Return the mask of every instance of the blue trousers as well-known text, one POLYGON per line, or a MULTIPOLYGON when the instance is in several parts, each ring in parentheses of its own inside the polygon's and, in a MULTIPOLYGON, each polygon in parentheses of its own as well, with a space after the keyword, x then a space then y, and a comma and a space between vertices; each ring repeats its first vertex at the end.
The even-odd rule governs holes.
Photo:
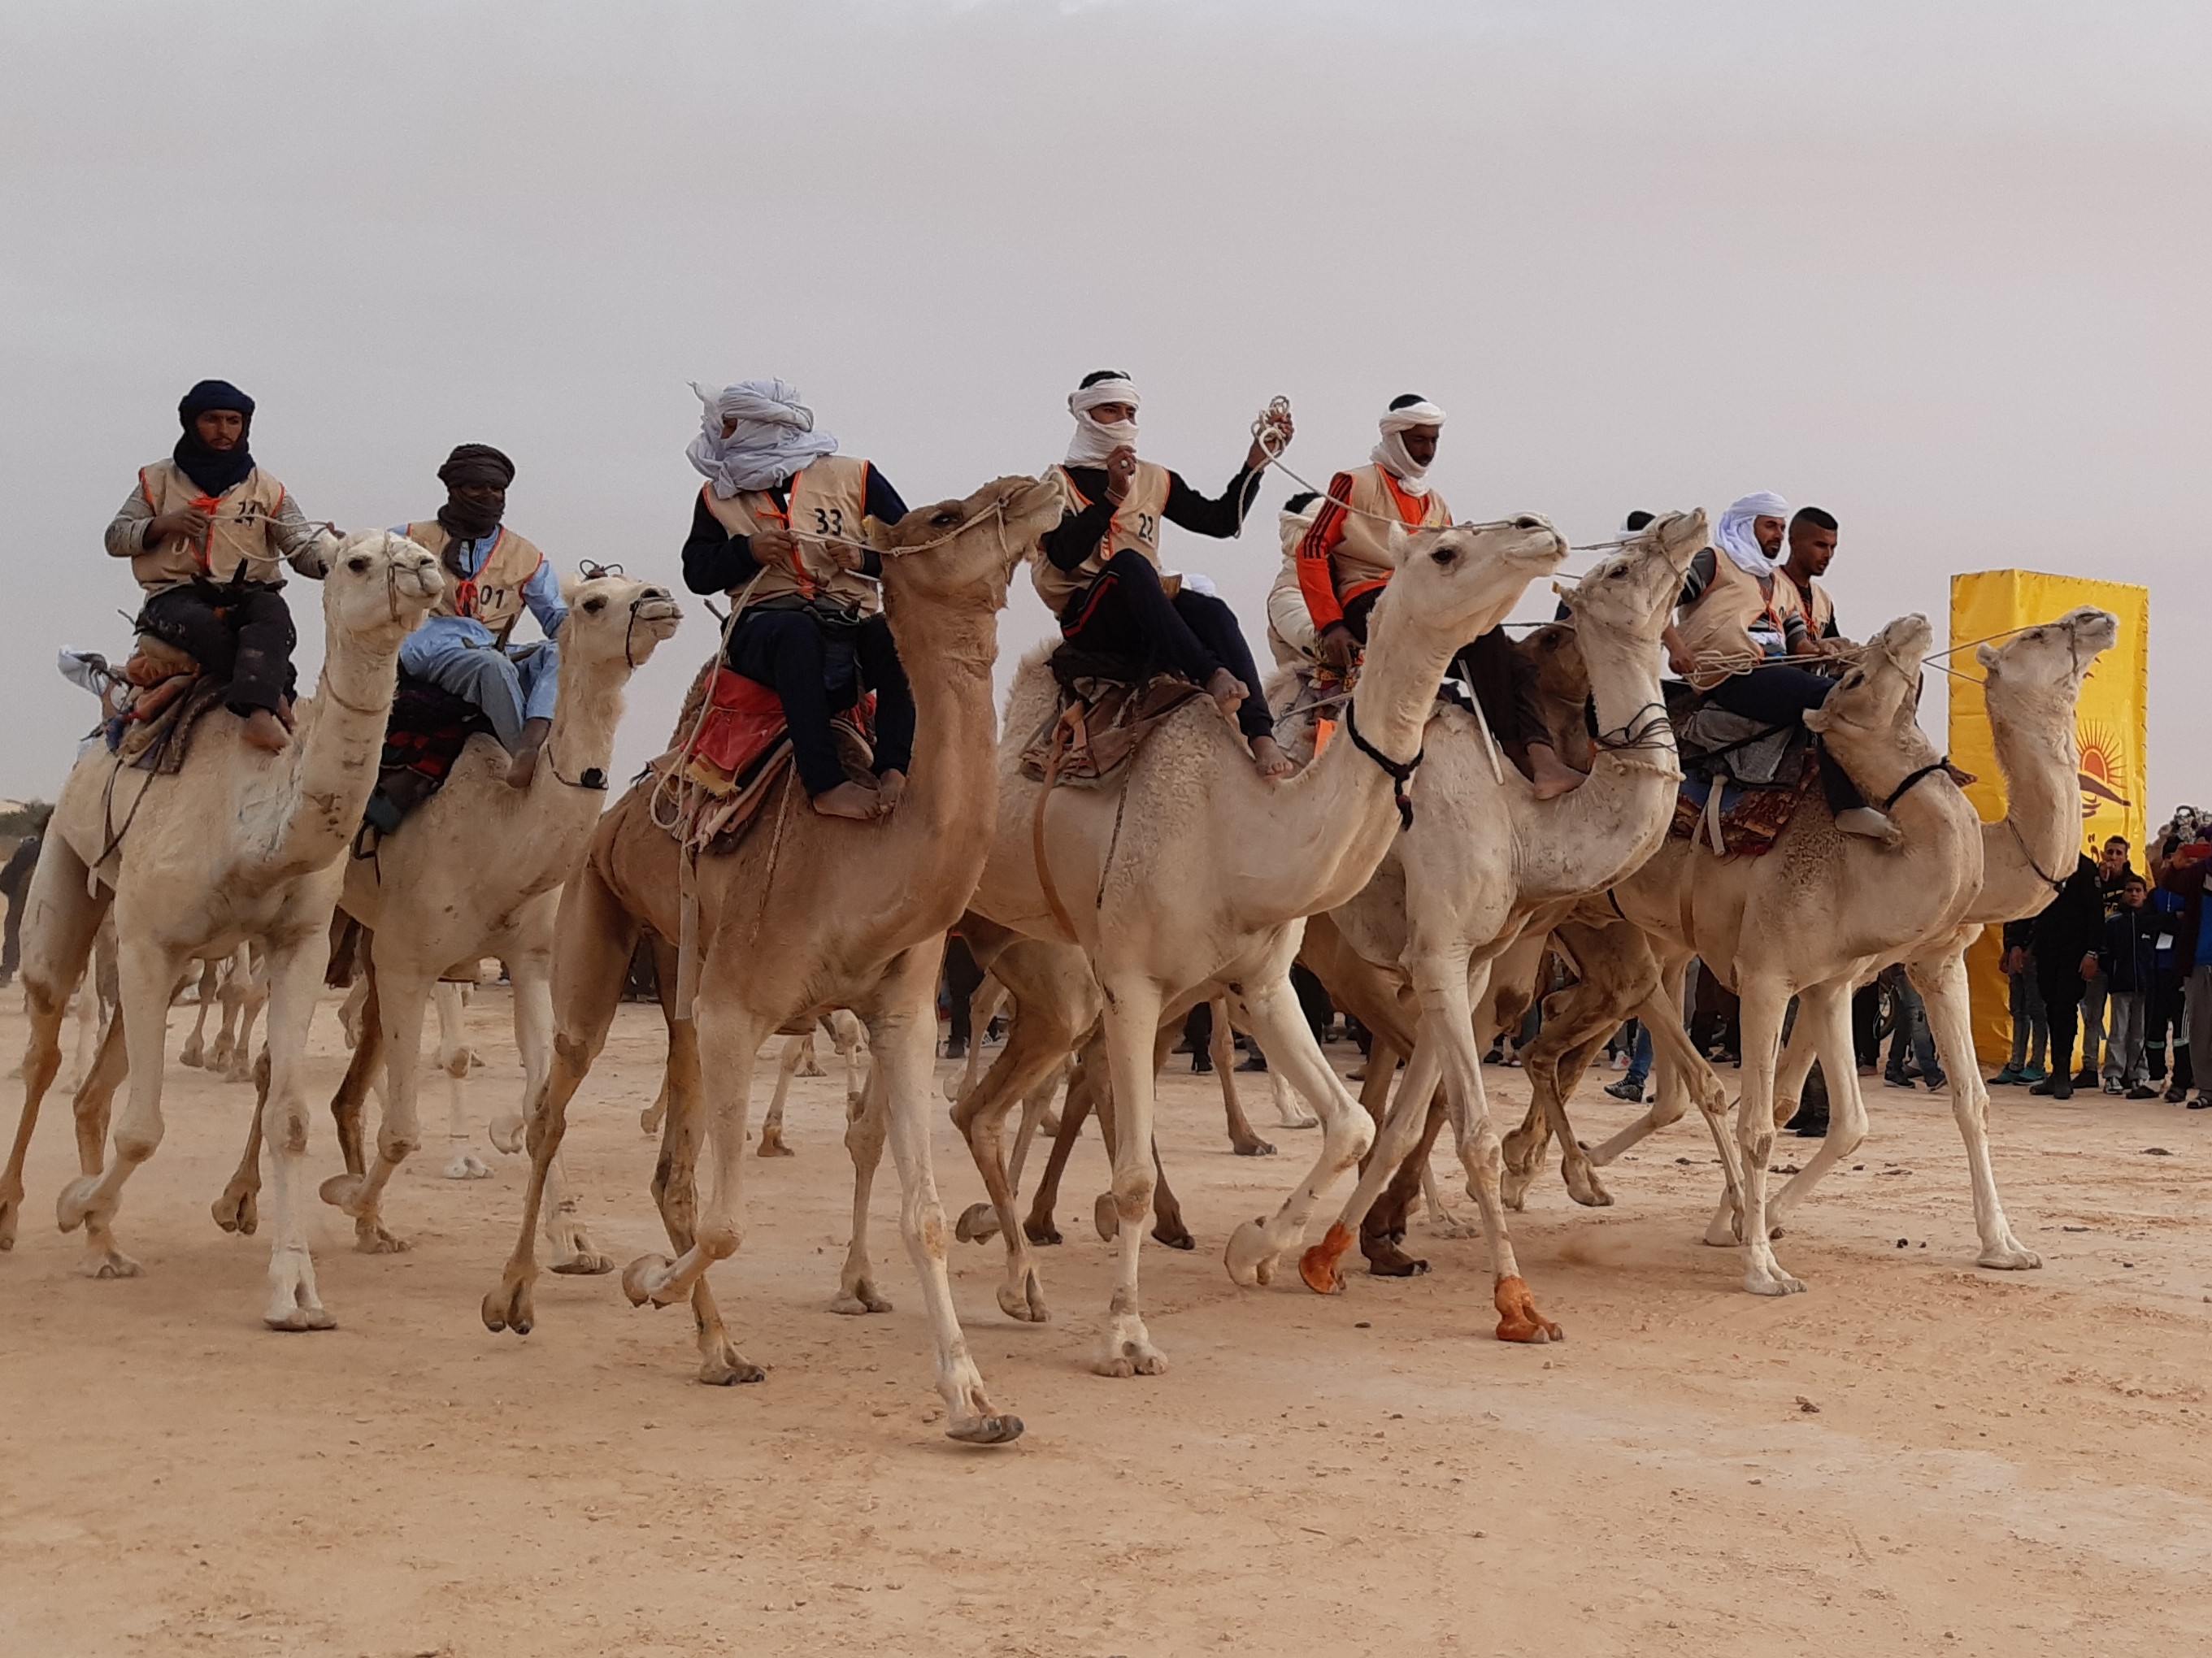
POLYGON ((474 704, 484 713, 502 747, 511 753, 519 746, 523 724, 532 719, 550 719, 555 710, 558 674, 558 646, 552 641, 511 647, 473 647, 447 635, 418 631, 404 641, 399 658, 402 669, 474 704))

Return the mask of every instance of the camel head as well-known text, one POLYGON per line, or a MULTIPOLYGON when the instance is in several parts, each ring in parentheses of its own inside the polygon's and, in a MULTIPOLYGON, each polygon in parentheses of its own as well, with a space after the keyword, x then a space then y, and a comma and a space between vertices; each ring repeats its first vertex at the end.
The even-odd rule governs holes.
POLYGON ((1933 643, 1933 630, 1926 616, 1914 614, 1891 621, 1862 647, 1859 659, 1841 678, 1820 708, 1803 714, 1805 726, 1832 741, 1850 746, 1854 741, 1911 750, 1929 745, 1916 725, 1923 668, 1933 643))
POLYGON ((1563 537, 1540 515, 1523 514, 1502 524, 1474 526, 1459 525, 1409 533, 1393 525, 1389 540, 1397 571, 1376 606, 1370 636, 1379 640, 1383 634, 1433 635, 1450 650, 1502 622, 1532 580, 1554 573, 1569 550, 1563 537))
POLYGON ((1993 721, 2010 724, 2017 729, 2045 728, 2072 737, 2081 683, 2097 658, 2118 641, 2118 623, 2115 615, 2085 605, 2051 623, 2025 629, 1997 646, 1981 645, 1975 654, 1984 672, 1984 694, 1993 721))
POLYGON ((1054 483, 1017 475, 994 480, 963 500, 950 500, 911 510, 894 525, 868 519, 869 543, 881 555, 886 596, 908 593, 935 602, 955 601, 973 594, 988 594, 991 611, 1002 607, 1013 568, 1060 519, 1063 500, 1054 483))
POLYGON ((1573 621, 1555 621, 1532 630, 1519 641, 1519 649, 1536 666, 1538 691, 1546 700, 1579 704, 1589 695, 1589 674, 1573 621))
POLYGON ((1586 623, 1637 639, 1658 640, 1679 598, 1692 557, 1708 541, 1707 519, 1700 509, 1686 513, 1670 513, 1655 520, 1620 550, 1595 564, 1572 589, 1558 586, 1578 623, 1586 623))
POLYGON ((611 574, 600 574, 580 581, 568 596, 569 615, 559 635, 563 659, 594 664, 625 664, 625 671, 644 664, 658 645, 676 633, 683 612, 665 587, 611 574))
POLYGON ((322 587, 325 617, 335 632, 392 648, 437 602, 446 582, 434 556, 407 538, 386 530, 355 533, 343 538, 327 562, 322 587))

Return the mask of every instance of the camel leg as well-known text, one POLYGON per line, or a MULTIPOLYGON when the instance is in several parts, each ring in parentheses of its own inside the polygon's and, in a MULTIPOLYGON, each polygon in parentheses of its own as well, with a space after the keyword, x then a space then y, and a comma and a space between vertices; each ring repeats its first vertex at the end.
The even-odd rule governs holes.
POLYGON ((1084 1122, 1091 1112, 1096 1092, 1096 1078, 1104 1061, 1095 1041, 1070 1059, 1067 1090, 1061 1108, 1059 1127, 1023 1229, 1024 1236, 1035 1246, 1058 1245, 1063 1240, 1053 1217, 1066 1165, 1084 1122))
POLYGON ((1270 1064, 1283 1068, 1291 1084, 1319 1111, 1322 1120, 1322 1145, 1313 1167, 1271 1219, 1255 1219, 1238 1225, 1229 1242, 1224 1263, 1233 1281, 1248 1285, 1269 1282, 1283 1254, 1300 1249, 1311 1214, 1336 1179, 1366 1157, 1376 1137, 1373 1121, 1329 1067, 1289 981, 1288 968, 1297 942, 1295 928, 1285 940, 1289 949, 1238 987, 1270 1064))
MULTIPOLYGON (((106 887, 88 894, 87 867, 59 835, 47 836, 31 880, 19 902, 25 905, 21 944, 21 980, 29 1027, 21 1072, 26 1090, 5 1171, 0 1174, 0 1250, 13 1248, 25 1192, 22 1170, 44 1096, 58 1074, 61 1061, 60 1029, 72 990, 79 987, 88 999, 97 999, 96 981, 85 972, 112 896, 106 887)), ((100 1041, 120 1040, 112 1018, 100 1041)), ((82 1067, 88 1083, 97 1066, 97 1059, 82 1067)))
MULTIPOLYGON (((526 1131, 531 1159, 518 1238, 498 1287, 486 1296, 479 1310, 488 1330, 528 1333, 534 1321, 535 1245, 551 1165, 560 1149, 568 1102, 603 1048, 620 1002, 638 936, 637 926, 588 861, 569 880, 560 898, 555 932, 554 983, 555 1024, 550 1066, 541 1092, 532 1102, 526 1131)), ((664 999, 672 996, 673 975, 663 974, 664 999)))
POLYGON ((264 1136, 270 1157, 273 1221, 269 1303, 263 1318, 271 1330, 298 1332, 332 1328, 336 1321, 319 1299, 309 1244, 309 1228, 313 1203, 306 1161, 308 1134, 306 1037, 320 991, 326 962, 326 929, 319 925, 295 938, 270 942, 266 956, 270 988, 268 1011, 269 1082, 262 1114, 264 1136))
POLYGON ((1850 986, 1847 982, 1833 981, 1801 992, 1797 1018, 1783 1060, 1786 1066, 1789 1048, 1799 1047, 1807 1057, 1817 1053, 1826 1072, 1842 1072, 1843 1082, 1830 1088, 1830 1131, 1817 1145, 1801 1171, 1770 1198, 1767 1207, 1768 1237, 1782 1237, 1787 1216, 1836 1164, 1851 1154, 1863 1143, 1869 1123, 1862 1090, 1859 1087, 1850 1021, 1850 986), (1839 1030, 1845 1064, 1839 1067, 1834 1047, 1839 1030))
MULTIPOLYGON (((848 1097, 845 1144, 854 1166, 851 1232, 836 1297, 830 1303, 830 1311, 848 1315, 890 1312, 894 1306, 875 1287, 868 1238, 872 1185, 888 1134, 889 1114, 880 1067, 873 1067, 869 1085, 859 1097, 848 1097)), ((933 1060, 935 1037, 932 1029, 933 1060)))
MULTIPOLYGON (((656 955, 667 954, 659 981, 670 1048, 662 1090, 671 1107, 650 1189, 672 1243, 679 1252, 691 1248, 696 1238, 696 1168, 702 1126, 702 1089, 696 1024, 672 1019, 677 962, 674 950, 654 942, 656 955)), ((738 1351, 723 1321, 704 1276, 694 1286, 691 1300, 700 1367, 697 1380, 709 1386, 744 1385, 765 1381, 767 1371, 738 1351)))
POLYGON ((1097 1374, 1118 1377, 1164 1373, 1167 1361, 1151 1339, 1141 1314, 1139 1284, 1144 1219, 1152 1208, 1155 1182, 1152 1142, 1155 1047, 1164 997, 1157 982, 1133 975, 1120 983, 1103 971, 1098 978, 1107 987, 1103 1040, 1112 1086, 1115 1131, 1110 1137, 1113 1196, 1118 1224, 1114 1282, 1101 1349, 1092 1365, 1097 1374))
POLYGON ((161 1107, 166 1045, 166 1015, 187 958, 155 941, 119 915, 118 932, 121 944, 118 973, 130 1086, 123 1114, 113 1133, 115 1159, 96 1173, 91 1169, 64 1188, 57 1206, 58 1224, 65 1233, 84 1226, 87 1242, 77 1271, 88 1277, 106 1278, 137 1276, 141 1267, 115 1246, 112 1227, 125 1184, 157 1148, 164 1132, 161 1107))
MULTIPOLYGON (((1300 1261, 1301 1278, 1317 1293, 1335 1293, 1343 1288, 1338 1265, 1354 1236, 1361 1236, 1364 1251, 1374 1263, 1377 1252, 1365 1230, 1371 1210, 1407 1164, 1418 1143, 1425 1144, 1440 1073, 1435 1046, 1418 1040, 1392 1094, 1390 1087, 1395 1067, 1377 1067, 1374 1059, 1389 1052, 1379 1037, 1373 1044, 1362 1097, 1373 1095, 1371 1108, 1389 1105, 1376 1133, 1371 1151, 1354 1189, 1321 1242, 1305 1252, 1300 1261)), ((1394 1266, 1403 1258, 1406 1270, 1390 1270, 1384 1276, 1412 1276, 1427 1271, 1427 1262, 1399 1256, 1395 1251, 1382 1256, 1394 1266)), ((1389 1240, 1377 1232, 1372 1237, 1378 1248, 1389 1240)))
POLYGON ((215 1041, 205 1054, 204 1069, 228 1077, 237 1040, 237 1026, 251 970, 243 945, 222 964, 216 998, 221 1008, 221 1018, 215 1041))
POLYGON ((812 1058, 812 1032, 789 1036, 783 1043, 775 1086, 767 1111, 763 1119, 757 1155, 763 1158, 794 1156, 783 1139, 784 1111, 793 1078, 802 1064, 812 1058))
MULTIPOLYGON (((1754 1294, 1777 1296, 1802 1291, 1806 1285, 1781 1269, 1771 1246, 1767 1195, 1767 1172, 1775 1136, 1771 1102, 1787 994, 1779 985, 1747 975, 1740 993, 1743 1080, 1737 1108, 1735 1127, 1743 1202, 1741 1247, 1745 1263, 1745 1289, 1754 1294)), ((1855 1092, 1848 1088, 1832 1098, 1832 1125, 1839 1105, 1847 1114, 1855 1092)), ((1840 1138, 1832 1126, 1832 1139, 1840 1138)))
POLYGON ((1275 1155, 1276 1147, 1258 1137, 1243 1108, 1234 1078, 1236 1055, 1227 997, 1216 997, 1211 1002, 1210 1054, 1224 1099, 1227 1131, 1235 1155, 1250 1157, 1275 1155))
POLYGON ((1440 1084, 1433 1092, 1422 1123, 1419 1139, 1390 1175, 1381 1195, 1361 1222, 1361 1244, 1373 1275, 1405 1276, 1426 1270, 1426 1262, 1413 1260, 1399 1247, 1407 1235, 1409 1219, 1417 1197, 1428 1202, 1437 1235, 1448 1237, 1472 1236, 1475 1230, 1447 1208, 1433 1176, 1431 1159, 1436 1144, 1449 1119, 1446 1100, 1440 1084))
MULTIPOLYGON (((490 1167, 473 1154, 467 1104, 466 1080, 471 1060, 463 1011, 460 985, 441 980, 435 982, 431 991, 440 1030, 436 1064, 445 1078, 447 1100, 448 1160, 441 1173, 448 1180, 472 1180, 489 1178, 490 1167)), ((519 994, 515 1017, 519 1025, 521 1018, 519 994)))
POLYGON ((959 1442, 982 1445, 1012 1442, 1024 1430, 1019 1418, 995 1411, 963 1334, 950 1285, 946 1258, 949 1231, 934 1180, 930 1140, 936 1026, 934 1000, 945 939, 942 933, 894 958, 871 999, 867 1024, 872 1055, 872 1095, 885 1102, 890 1142, 901 1186, 901 1229, 920 1286, 933 1336, 935 1381, 945 1403, 946 1435, 959 1442))
POLYGON ((258 1230, 258 1202, 261 1182, 260 1162, 264 1139, 263 1124, 270 1084, 271 1063, 265 1048, 254 1066, 255 1105, 249 1119, 249 1131, 240 1162, 225 1189, 211 1206, 212 1218, 223 1231, 250 1236, 258 1230))
MULTIPOLYGON (((553 1063, 554 1024, 550 936, 534 936, 505 959, 513 993, 512 1008, 514 1035, 525 1072, 520 1102, 526 1106, 541 1096, 553 1063)), ((613 1271, 613 1259, 599 1249, 580 1215, 580 1200, 557 1148, 548 1163, 541 1216, 550 1270, 567 1276, 596 1275, 613 1271)), ((527 1132, 520 1112, 495 1126, 527 1132)), ((547 904, 539 917, 546 935, 550 935, 552 905, 547 904)), ((461 1064, 466 1065, 467 1048, 460 1048, 461 1064)))
POLYGON ((962 1215, 957 1232, 964 1238, 981 1238, 986 1217, 1005 1239, 1005 1273, 996 1296, 1006 1315, 1025 1322, 1045 1322, 1049 1316, 1027 1235, 1018 1223, 1016 1178, 1003 1161, 1001 1133, 1011 1103, 1058 1072, 1075 1037, 1054 1008, 1040 997, 1028 1005, 1018 1005, 1006 1042, 977 1085, 963 1095, 952 1114, 953 1123, 962 1134, 988 1192, 988 1209, 962 1215))
POLYGON ((373 968, 365 964, 358 986, 360 1021, 347 1069, 330 1104, 343 1164, 350 1176, 365 1176, 367 1169, 364 1133, 365 1103, 380 1071, 384 1046, 376 981, 373 968))
POLYGON ((237 1084, 258 1083, 253 1038, 255 1026, 265 1010, 269 996, 265 955, 252 956, 240 1000, 239 1031, 224 1080, 237 1084))
POLYGON ((1935 963, 1907 965, 1916 986, 1921 988, 1941 1060, 1950 1079, 1954 1117, 1965 1145, 1972 1186, 1975 1218, 1981 1247, 1978 1261, 1982 1266, 2003 1270, 2026 1270, 2041 1266, 2040 1256, 2018 1242, 2007 1219, 1998 1194, 1988 1139, 1988 1095, 1972 1046, 1970 1004, 1962 953, 1948 953, 1935 963))
POLYGON ((357 1250, 371 1254, 403 1253, 410 1245, 384 1225, 380 1210, 384 1191, 402 1163, 421 1143, 417 1096, 422 1035, 425 1013, 435 982, 417 964, 374 963, 380 1031, 384 1049, 386 1084, 377 1142, 377 1157, 364 1174, 348 1173, 323 1182, 321 1198, 354 1218, 357 1250))
POLYGON ((192 1068, 202 1068, 205 1063, 204 1031, 209 1013, 217 999, 222 962, 206 959, 201 963, 194 1024, 179 1053, 179 1060, 181 1065, 192 1068))
MULTIPOLYGON (((1320 1119, 1299 1097, 1280 1070, 1270 1064, 1267 1073, 1272 1102, 1278 1114, 1279 1125, 1288 1129, 1309 1129, 1319 1127, 1320 1119)), ((1239 999, 1232 996, 1223 999, 1233 1029, 1251 1035, 1249 1011, 1243 1008, 1239 999)), ((1264 1045, 1261 1051, 1265 1057, 1264 1045)))

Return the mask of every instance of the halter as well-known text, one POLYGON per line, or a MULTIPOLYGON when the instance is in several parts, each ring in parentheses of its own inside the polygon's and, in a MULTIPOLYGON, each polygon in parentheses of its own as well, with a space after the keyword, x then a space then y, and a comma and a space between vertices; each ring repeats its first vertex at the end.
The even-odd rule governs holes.
POLYGON ((2055 893, 2063 890, 2065 882, 2047 873, 2035 859, 2011 814, 2008 811, 2004 820, 2024 859, 2036 876, 2055 893))
POLYGON ((1401 818, 1402 829, 1410 829, 1413 822, 1413 807, 1406 792, 1407 783, 1425 758, 1425 745, 1409 761, 1400 762, 1392 761, 1365 739, 1358 728, 1354 704, 1347 699, 1345 710, 1346 735, 1358 750, 1370 760, 1393 780, 1393 798, 1401 818))
POLYGON ((1893 808, 1899 799, 1922 780, 1936 774, 1948 772, 1949 762, 1946 756, 1912 772, 1895 787, 1883 802, 1881 810, 1886 813, 1893 808))

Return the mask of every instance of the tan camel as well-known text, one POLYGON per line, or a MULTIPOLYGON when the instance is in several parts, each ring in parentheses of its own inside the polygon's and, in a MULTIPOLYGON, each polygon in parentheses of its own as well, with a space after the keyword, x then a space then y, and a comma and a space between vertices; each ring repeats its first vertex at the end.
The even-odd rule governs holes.
POLYGON ((1523 997, 1550 926, 1582 897, 1637 868, 1666 837, 1680 775, 1661 695, 1661 641, 1690 561, 1707 538, 1703 513, 1663 517, 1589 572, 1573 591, 1576 635, 1600 731, 1593 772, 1578 789, 1543 801, 1519 772, 1500 767, 1476 716, 1455 706, 1438 708, 1426 739, 1431 756, 1415 789, 1415 823, 1364 890, 1332 914, 1339 932, 1362 957, 1401 972, 1422 1009, 1416 1042, 1375 1154, 1336 1224, 1300 1264, 1307 1284, 1325 1293, 1342 1287, 1338 1266, 1372 1206, 1419 1139, 1437 1081, 1443 1082, 1459 1157, 1490 1248, 1500 1339, 1538 1342, 1558 1338, 1559 1327, 1542 1317, 1519 1270, 1504 1216, 1501 1148, 1489 1117, 1474 1022, 1499 958, 1528 937, 1533 951, 1511 988, 1523 997))
MULTIPOLYGON (((1019 771, 1020 750, 1053 711, 1055 690, 1041 655, 1025 664, 1014 682, 1001 749, 996 842, 971 908, 1007 928, 1041 938, 1065 938, 1044 878, 1066 912, 1104 995, 1105 1044, 1115 1113, 1113 1193, 1120 1221, 1115 1283, 1095 1370, 1109 1376, 1160 1373, 1166 1361, 1146 1330, 1139 1300, 1139 1222, 1153 1202, 1154 1047, 1164 1012, 1195 988, 1219 982, 1240 994, 1269 1060, 1323 1118, 1323 1143, 1311 1171, 1272 1218, 1248 1221, 1231 1236, 1225 1262, 1235 1282, 1266 1283, 1281 1254, 1299 1245, 1310 1212, 1334 1178, 1358 1161, 1371 1136, 1367 1120, 1324 1060, 1287 978, 1304 915, 1344 902, 1364 886, 1401 828, 1401 807, 1442 674, 1455 650, 1504 618, 1533 576, 1555 569, 1566 547, 1544 519, 1526 516, 1507 525, 1429 531, 1399 540, 1398 573, 1374 613, 1364 676, 1337 740, 1299 774, 1280 782, 1261 778, 1234 732, 1203 700, 1187 704, 1158 728, 1120 773, 1099 788, 1043 791, 1019 771)), ((1009 1250, 1000 1307, 1014 1317, 1041 1321, 1046 1309, 998 1148, 1004 1114, 1068 1050, 1041 1043, 1035 1075, 994 1066, 967 1133, 1009 1250)))
POLYGON ((117 1248, 112 1228, 125 1181, 159 1145, 167 1001, 192 956, 249 939, 261 943, 268 966, 270 1081, 262 1120, 273 1157, 276 1210, 265 1322, 280 1330, 328 1328, 335 1322, 317 1296, 308 1242, 305 1042, 328 955, 329 920, 344 877, 338 863, 353 837, 374 783, 403 639, 440 595, 443 580, 433 556, 404 538, 378 531, 336 543, 322 587, 327 657, 316 695, 300 705, 299 739, 275 756, 245 743, 237 717, 218 711, 202 722, 188 763, 173 777, 120 771, 104 750, 81 759, 64 789, 32 887, 24 970, 31 1016, 25 1102, 14 1156, 0 1184, 0 1237, 10 1234, 21 1194, 21 1164, 40 1099, 59 1066, 58 1024, 111 901, 120 946, 121 1013, 76 1102, 82 1177, 64 1189, 58 1208, 62 1230, 87 1229, 82 1272, 102 1278, 135 1275, 140 1268, 117 1248), (108 1099, 126 1062, 130 1096, 114 1133, 114 1159, 103 1167, 108 1099))
MULTIPOLYGON (((812 1029, 782 1036, 779 1048, 778 1077, 768 1110, 764 1114, 757 1157, 778 1157, 794 1155, 781 1133, 788 1091, 793 1076, 820 1078, 825 1075, 816 1055, 816 1037, 827 1033, 832 1048, 845 1063, 848 1106, 865 1093, 866 1037, 865 1026, 848 1010, 834 1010, 812 1029)), ((647 1137, 660 1133, 671 1092, 665 1071, 662 1085, 653 1104, 640 1113, 640 1128, 647 1137)))
POLYGON ((1716 1242, 1741 1235, 1747 1291, 1773 1296, 1802 1290, 1774 1258, 1765 1175, 1775 1132, 1776 1080, 1783 1018, 1792 995, 1799 999, 1798 1027, 1821 1058, 1831 1098, 1831 1145, 1855 1145, 1866 1127, 1847 1005, 1854 986, 1881 965, 1965 927, 1982 884, 1984 839, 1980 822, 1915 720, 1921 671, 1932 637, 1924 616, 1895 620, 1874 637, 1821 708, 1803 716, 1836 762, 1897 821, 1902 836, 1894 847, 1837 832, 1826 811, 1808 803, 1764 857, 1726 859, 1675 839, 1612 892, 1622 916, 1649 936, 1662 965, 1663 990, 1644 1008, 1656 1034, 1680 1023, 1684 973, 1693 955, 1741 997, 1743 1064, 1735 1139, 1724 1131, 1725 1093, 1707 1084, 1698 1098, 1721 1154, 1728 1194, 1716 1242))
MULTIPOLYGON (((2002 1269, 2033 1268, 2040 1260, 2013 1235, 1997 1193, 1987 1139, 1987 1092, 1973 1058, 1962 975, 1964 953, 1982 928, 2038 913, 2069 872, 2080 830, 2076 714, 2081 687, 2092 664, 2117 640, 2117 618, 2087 606, 1978 652, 1997 761, 2006 783, 2006 815, 1982 827, 1983 880, 1960 931, 1917 944, 1904 961, 1928 1000, 1929 1023, 1951 1078, 1953 1110, 1966 1148, 1982 1266, 2002 1269)), ((1567 1155, 1569 1188, 1580 1202, 1610 1202, 1591 1174, 1577 1180, 1575 1161, 1602 1166, 1686 1108, 1680 1090, 1662 1089, 1661 1103, 1604 1145, 1583 1154, 1566 1121, 1565 1105, 1597 1044, 1659 988, 1658 962, 1643 935, 1606 914, 1576 954, 1585 981, 1547 1004, 1546 1032, 1528 1061, 1534 1096, 1528 1122, 1508 1141, 1509 1165, 1522 1151, 1522 1184, 1538 1165, 1546 1131, 1555 1128, 1567 1155)), ((1829 1169, 1860 1144, 1860 1134, 1832 1114, 1826 1140, 1769 1208, 1772 1230, 1829 1169)), ((1794 1116, 1815 1044, 1793 1033, 1780 1066, 1774 1111, 1778 1127, 1794 1116)), ((1700 1090, 1716 1094, 1721 1086, 1671 1018, 1653 1022, 1655 1042, 1667 1045, 1672 1071, 1697 1072, 1700 1090)), ((1735 1242, 1735 1209, 1724 1206, 1708 1241, 1735 1242)))
POLYGON ((654 1193, 680 1258, 644 1257, 624 1272, 624 1290, 639 1303, 693 1298, 706 1382, 755 1381, 763 1373, 735 1349, 706 1288, 705 1270, 741 1243, 743 1157, 755 1055, 769 1033, 808 1028, 832 1007, 851 1007, 867 1028, 873 1061, 865 1103, 847 1133, 856 1165, 855 1228, 836 1308, 853 1312, 885 1309, 865 1253, 865 1204, 886 1134, 902 1181, 902 1230, 927 1303, 950 1436, 969 1442, 1000 1443, 1019 1435, 1019 1419, 995 1412, 960 1330, 944 1259, 949 1231, 936 1191, 927 1132, 935 1036, 934 993, 945 931, 957 920, 982 865, 995 794, 991 676, 997 649, 996 621, 1015 562, 1060 515, 1054 485, 1009 477, 869 531, 883 556, 884 609, 915 694, 918 734, 910 783, 895 811, 880 822, 857 822, 807 812, 785 793, 730 855, 702 859, 686 878, 675 841, 650 821, 647 791, 635 788, 602 821, 586 859, 563 893, 557 937, 556 1062, 532 1125, 532 1171, 516 1252, 482 1310, 490 1329, 531 1327, 534 1218, 570 1098, 603 1043, 640 934, 655 935, 665 997, 675 988, 673 939, 696 938, 696 1017, 671 1021, 672 1100, 654 1193), (702 1115, 713 1159, 713 1182, 695 1226, 692 1169, 702 1115), (679 893, 689 884, 696 894, 696 931, 684 926, 679 893))

